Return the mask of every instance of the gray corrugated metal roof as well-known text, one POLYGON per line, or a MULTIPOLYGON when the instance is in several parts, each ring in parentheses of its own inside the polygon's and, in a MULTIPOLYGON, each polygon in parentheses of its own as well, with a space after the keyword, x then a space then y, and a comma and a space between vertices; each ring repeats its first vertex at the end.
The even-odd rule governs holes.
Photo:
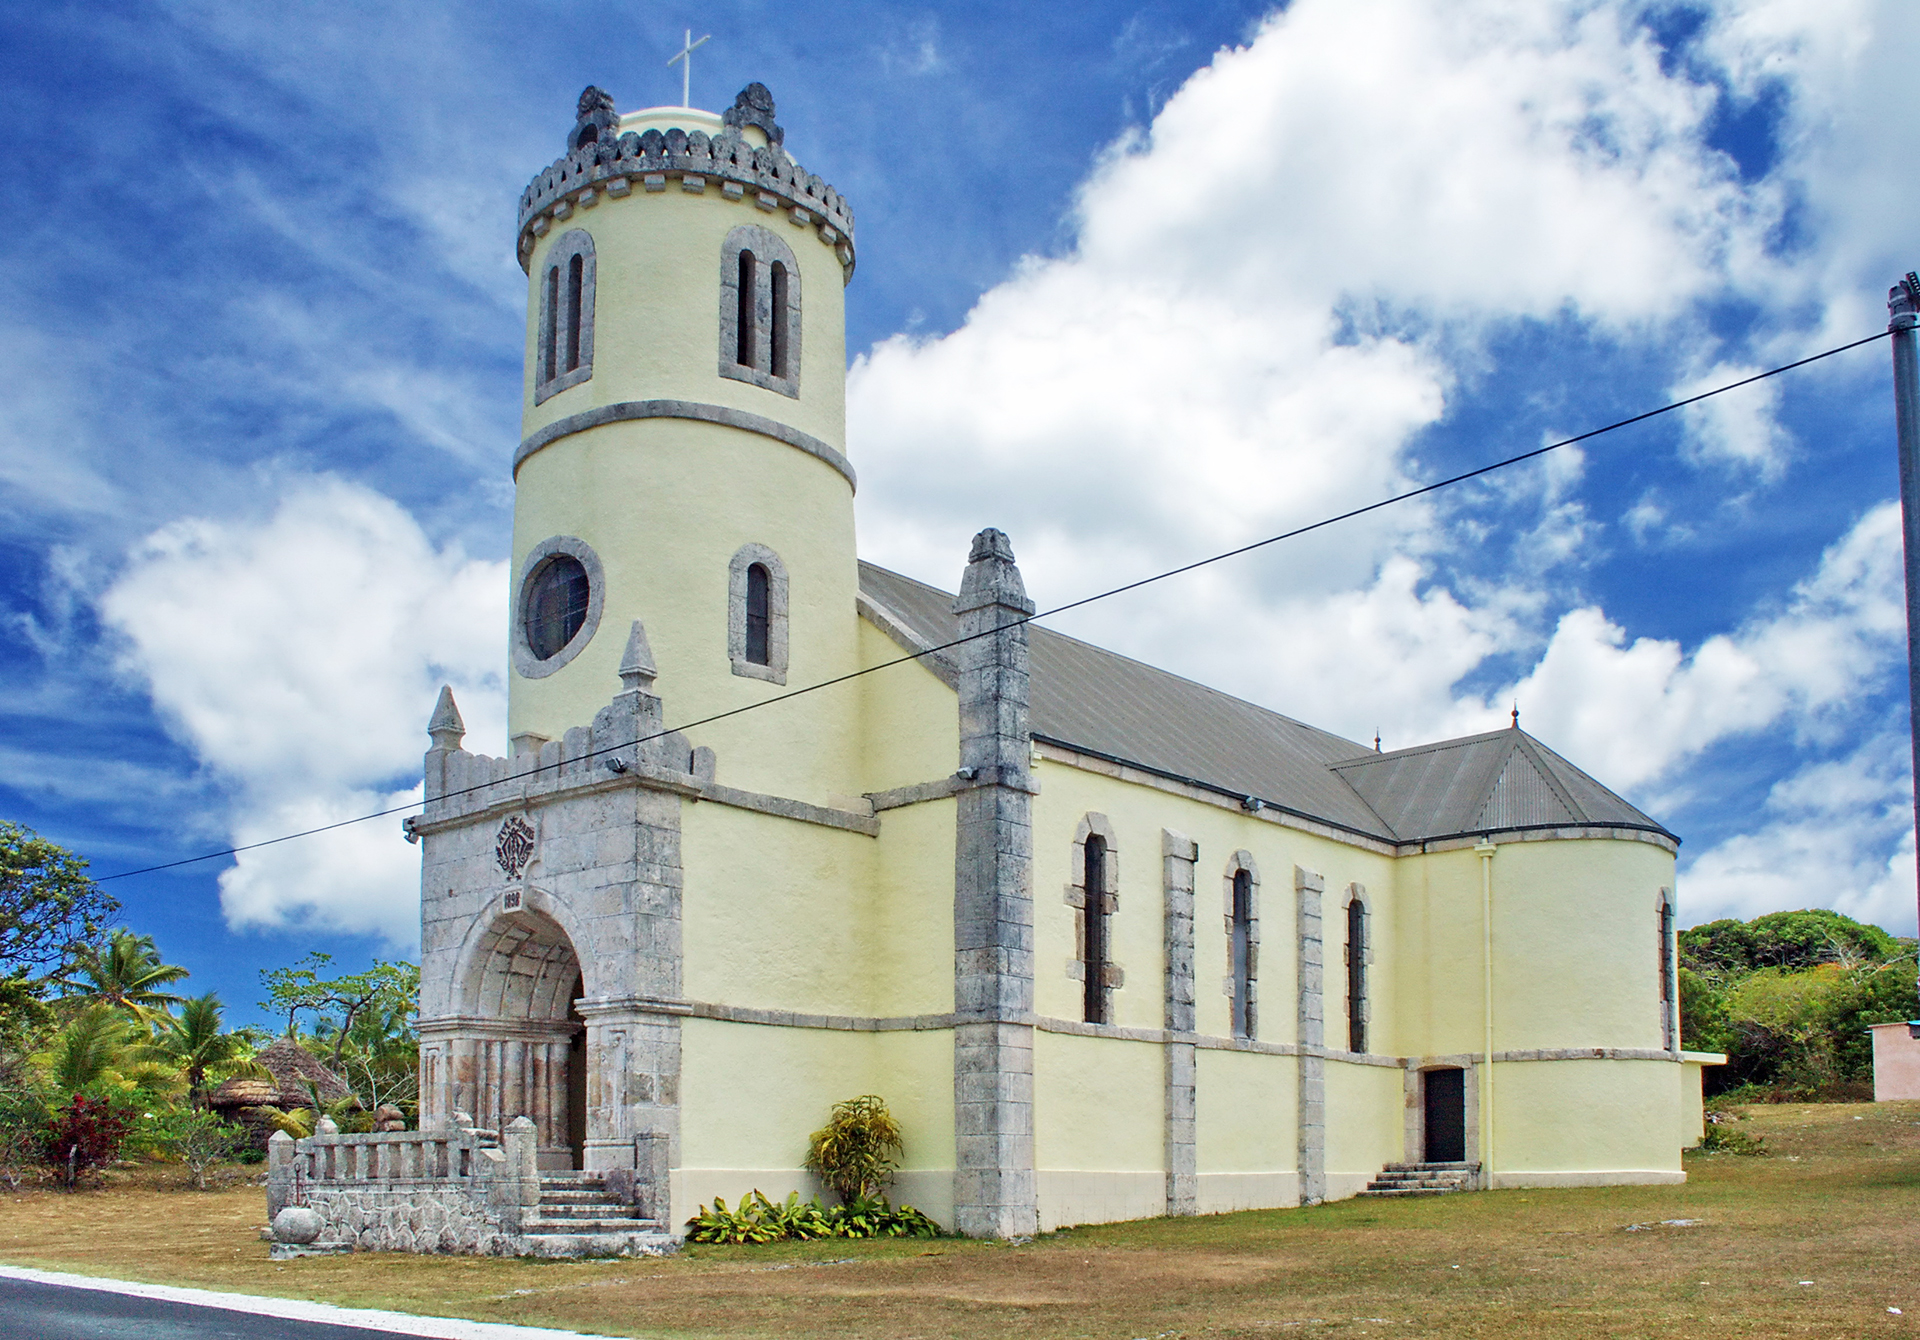
MULTIPOLYGON (((1222 790, 1386 841, 1401 842, 1532 824, 1619 826, 1666 830, 1517 728, 1385 754, 1251 703, 1051 630, 1031 624, 1031 727, 1036 736, 1222 790)), ((861 591, 920 647, 943 645, 961 636, 950 594, 865 562, 860 564, 861 591)), ((936 655, 943 677, 952 678, 951 655, 936 655)))

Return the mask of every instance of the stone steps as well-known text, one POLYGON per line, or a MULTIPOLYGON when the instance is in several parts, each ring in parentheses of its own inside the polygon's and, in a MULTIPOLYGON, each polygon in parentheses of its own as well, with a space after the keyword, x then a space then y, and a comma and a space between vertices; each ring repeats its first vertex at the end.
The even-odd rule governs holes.
POLYGON ((1441 1163, 1389 1163, 1359 1196, 1377 1198, 1401 1198, 1440 1195, 1476 1188, 1479 1171, 1479 1164, 1464 1162, 1441 1163))
POLYGON ((660 1244, 672 1242, 665 1225, 642 1218, 635 1207, 608 1192, 604 1178, 594 1173, 542 1173, 540 1202, 533 1215, 523 1222, 521 1231, 535 1255, 625 1255, 663 1250, 660 1244))

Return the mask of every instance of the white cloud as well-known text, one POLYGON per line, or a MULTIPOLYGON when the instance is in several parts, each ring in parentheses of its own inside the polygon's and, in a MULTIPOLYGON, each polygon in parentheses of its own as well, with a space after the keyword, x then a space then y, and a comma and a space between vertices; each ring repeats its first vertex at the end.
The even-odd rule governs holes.
MULTIPOLYGON (((1777 480, 1784 472, 1793 447, 1792 435, 1777 421, 1780 382, 1771 379, 1718 395, 1680 410, 1687 432, 1685 452, 1696 463, 1714 463, 1745 468, 1767 481, 1777 480)), ((1671 398, 1681 401, 1756 375, 1765 369, 1750 365, 1722 363, 1672 389, 1671 398)))
MULTIPOLYGON (((476 746, 497 748, 504 735, 505 565, 468 559, 457 547, 435 549, 413 519, 392 501, 360 486, 321 476, 291 482, 270 517, 238 521, 188 520, 165 527, 135 546, 126 570, 98 602, 103 619, 126 639, 122 667, 144 680, 169 727, 225 785, 231 798, 228 822, 236 846, 403 803, 425 745, 424 724, 440 682, 453 682, 476 746)), ((221 878, 223 909, 234 927, 307 925, 380 935, 405 946, 417 936, 418 857, 392 817, 244 855, 221 878)))
MULTIPOLYGON (((951 583, 972 530, 989 523, 1009 531, 1042 607, 1383 497, 1426 473, 1409 450, 1445 413, 1454 386, 1482 369, 1481 337, 1504 324, 1571 317, 1618 339, 1692 326, 1697 301, 1762 285, 1776 197, 1742 187, 1733 163, 1704 142, 1717 94, 1663 59, 1629 3, 1540 4, 1537 0, 1299 0, 1188 80, 1141 135, 1113 147, 1078 194, 1070 252, 1028 261, 943 339, 889 339, 855 361, 849 388, 850 435, 861 470, 862 547, 880 561, 951 583)), ((1600 531, 1574 493, 1583 459, 1574 451, 1493 482, 1505 519, 1523 531, 1493 579, 1433 588, 1434 556, 1472 552, 1485 541, 1456 505, 1410 504, 1173 588, 1071 616, 1070 629, 1354 734, 1382 725, 1399 737, 1485 714, 1484 705, 1455 702, 1453 686, 1491 656, 1525 653, 1552 612, 1552 575, 1582 562, 1600 531)))
POLYGON ((1899 660, 1905 630, 1900 511, 1896 503, 1875 507, 1825 553, 1816 571, 1796 587, 1784 608, 1728 634, 1714 635, 1688 653, 1673 639, 1632 638, 1596 607, 1576 608, 1564 614, 1540 662, 1514 689, 1529 728, 1618 789, 1639 788, 1660 779, 1680 763, 1720 740, 1773 726, 1788 717, 1802 734, 1819 736, 1827 713, 1861 701, 1899 660))
POLYGON ((1772 910, 1825 906, 1901 934, 1914 934, 1916 877, 1911 775, 1903 764, 1909 740, 1895 734, 1873 738, 1845 758, 1810 765, 1772 787, 1765 808, 1766 824, 1724 840, 1682 867, 1679 888, 1684 919, 1688 925, 1727 916, 1745 920, 1772 910))

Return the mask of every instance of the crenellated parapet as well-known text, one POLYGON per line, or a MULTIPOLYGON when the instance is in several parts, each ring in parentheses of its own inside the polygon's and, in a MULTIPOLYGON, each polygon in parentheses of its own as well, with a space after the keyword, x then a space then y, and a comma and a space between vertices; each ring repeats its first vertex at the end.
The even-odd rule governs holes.
POLYGON ((444 688, 429 727, 434 746, 424 755, 424 812, 404 825, 409 835, 427 834, 592 791, 638 787, 696 795, 713 774, 712 751, 693 749, 683 734, 663 731, 662 700, 649 691, 655 673, 642 628, 636 621, 621 670, 624 689, 595 714, 592 725, 572 728, 560 740, 547 740, 503 758, 470 752, 461 747, 465 730, 450 690, 444 688))
POLYGON ((577 211, 634 194, 665 192, 671 184, 691 194, 714 192, 729 200, 750 202, 764 212, 784 214, 793 225, 811 229, 822 244, 833 249, 849 279, 855 264, 854 217, 849 202, 819 176, 809 173, 786 153, 772 118, 772 99, 757 83, 741 93, 720 134, 656 128, 616 135, 610 99, 582 97, 582 115, 569 139, 574 148, 535 177, 523 193, 519 207, 517 257, 527 270, 536 239, 577 211), (764 147, 749 143, 740 131, 749 125, 760 128, 770 141, 764 147))

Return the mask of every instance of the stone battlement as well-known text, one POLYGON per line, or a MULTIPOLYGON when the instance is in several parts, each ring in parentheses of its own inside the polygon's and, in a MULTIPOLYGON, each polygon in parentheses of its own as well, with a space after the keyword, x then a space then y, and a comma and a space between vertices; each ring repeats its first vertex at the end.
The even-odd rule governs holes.
POLYGON ((834 249, 848 279, 855 265, 853 209, 843 197, 817 175, 810 174, 776 145, 754 147, 732 128, 716 136, 674 128, 665 132, 655 129, 583 144, 535 176, 521 197, 518 216, 518 260, 527 270, 535 239, 578 209, 592 208, 604 197, 624 198, 638 186, 645 192, 664 191, 670 178, 691 194, 715 190, 728 199, 751 199, 761 210, 785 213, 796 226, 811 226, 822 243, 834 249))
MULTIPOLYGON (((663 730, 662 701, 639 685, 651 682, 649 654, 646 675, 623 667, 623 677, 632 683, 596 713, 592 725, 570 728, 561 739, 539 741, 505 758, 473 753, 460 747, 465 731, 449 690, 444 690, 432 723, 434 746, 424 755, 424 811, 403 826, 411 836, 429 833, 591 789, 616 789, 636 786, 694 795, 715 776, 712 750, 692 748, 683 734, 663 730)), ((636 624, 635 637, 645 641, 636 624)))

